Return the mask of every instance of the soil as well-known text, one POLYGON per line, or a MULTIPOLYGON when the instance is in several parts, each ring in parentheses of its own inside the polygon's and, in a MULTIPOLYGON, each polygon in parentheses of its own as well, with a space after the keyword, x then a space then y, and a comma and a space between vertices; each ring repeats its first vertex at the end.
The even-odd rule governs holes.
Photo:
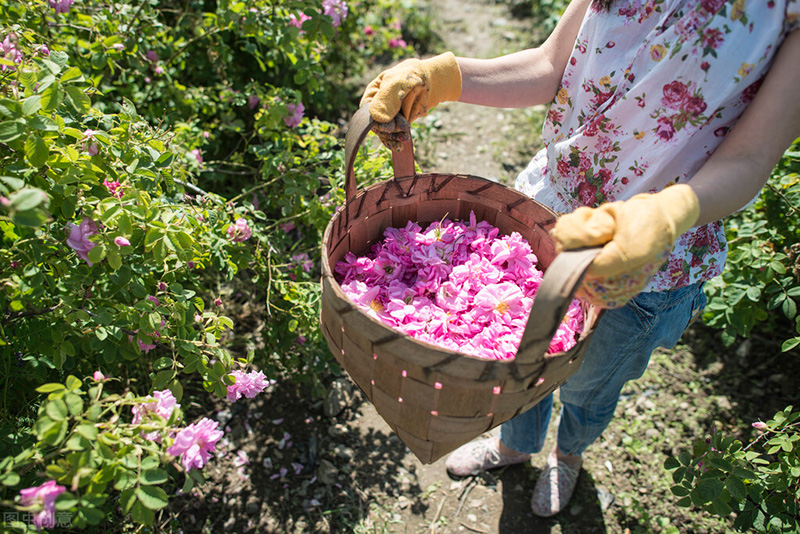
MULTIPOLYGON (((563 513, 545 520, 531 514, 529 496, 554 438, 528 463, 457 480, 447 475, 443 460, 423 465, 397 437, 346 376, 331 382, 328 399, 314 400, 306 388, 282 380, 257 397, 211 407, 189 406, 188 417, 208 415, 226 426, 226 440, 217 446, 224 453, 203 469, 209 480, 176 500, 170 517, 164 517, 163 529, 188 533, 487 533, 623 533, 666 532, 729 533, 729 525, 701 512, 679 508, 669 490, 671 479, 662 462, 716 428, 748 441, 753 436, 750 422, 768 418, 794 400, 800 383, 800 359, 780 353, 779 336, 756 337, 725 349, 715 332, 699 324, 689 329, 676 349, 657 351, 645 377, 626 386, 617 409, 615 422, 586 453, 575 495, 563 513)), ((524 163, 513 151, 519 125, 511 111, 448 103, 435 110, 427 120, 428 136, 417 152, 424 171, 462 172, 509 182, 524 163)), ((430 5, 446 50, 471 57, 490 57, 517 49, 536 40, 530 21, 514 19, 504 4, 475 0, 431 0, 430 5)))

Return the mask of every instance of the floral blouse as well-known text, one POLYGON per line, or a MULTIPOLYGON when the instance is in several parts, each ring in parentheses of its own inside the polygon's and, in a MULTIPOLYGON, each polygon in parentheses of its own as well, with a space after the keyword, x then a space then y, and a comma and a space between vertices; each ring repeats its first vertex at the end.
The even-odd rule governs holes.
MULTIPOLYGON (((596 206, 608 201, 623 200, 641 192, 656 192, 677 182, 690 182, 696 172, 725 138, 757 91, 770 66, 779 45, 790 31, 800 27, 800 0, 614 0, 607 12, 593 3, 585 17, 555 99, 550 106, 543 128, 544 147, 517 178, 516 188, 557 211, 567 213, 581 206, 596 206)), ((721 274, 728 251, 722 222, 695 227, 680 237, 667 261, 645 291, 662 291, 706 280, 721 274)))

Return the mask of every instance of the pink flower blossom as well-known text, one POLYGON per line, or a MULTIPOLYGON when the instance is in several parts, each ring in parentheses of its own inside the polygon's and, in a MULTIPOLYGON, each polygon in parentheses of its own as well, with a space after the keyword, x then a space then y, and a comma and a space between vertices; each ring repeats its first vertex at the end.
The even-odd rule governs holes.
POLYGON ((309 257, 307 253, 302 253, 291 256, 291 261, 295 264, 302 267, 305 272, 310 272, 313 267, 313 261, 309 257))
POLYGON ((84 140, 83 149, 91 156, 97 155, 99 151, 99 146, 95 140, 94 135, 98 132, 91 129, 87 129, 83 132, 84 140))
POLYGON ((176 436, 172 445, 166 451, 173 456, 181 457, 181 461, 187 472, 194 468, 201 468, 207 463, 215 449, 216 443, 223 437, 223 432, 217 428, 220 423, 204 417, 197 423, 192 424, 182 429, 176 436))
MULTIPOLYGON (((343 292, 367 314, 417 339, 445 348, 487 359, 509 359, 514 358, 543 274, 536 266, 538 262, 529 245, 519 234, 499 235, 499 230, 486 222, 478 222, 473 213, 468 223, 443 220, 424 229, 411 222, 404 228, 386 228, 383 240, 373 246, 370 254, 360 257, 348 252, 334 269, 343 292)), ((575 345, 583 326, 583 309, 579 301, 574 300, 550 345, 549 353, 566 351, 575 345)))
POLYGON ((761 421, 757 421, 753 423, 752 422, 752 427, 758 430, 763 431, 767 429, 768 428, 766 424, 767 423, 765 423, 761 421))
POLYGON ((364 29, 364 34, 368 36, 371 36, 375 34, 376 33, 374 29, 369 25, 367 25, 364 29))
POLYGON ((97 224, 89 218, 83 218, 79 226, 72 223, 67 223, 67 229, 69 233, 67 240, 67 245, 71 248, 85 261, 91 266, 93 265, 88 256, 89 251, 97 245, 88 239, 98 232, 97 224))
POLYGON ((202 164, 203 162, 202 152, 198 149, 194 149, 190 152, 195 158, 198 164, 202 164))
POLYGON ((159 65, 154 69, 154 73, 157 75, 160 75, 164 73, 165 72, 163 67, 159 65))
POLYGON ((245 450, 240 450, 236 452, 236 456, 233 461, 234 465, 238 467, 250 464, 249 456, 245 450))
POLYGON ((39 47, 39 53, 46 57, 50 55, 50 51, 47 45, 45 44, 44 44, 39 47))
POLYGON ((145 402, 134 405, 132 408, 133 417, 132 424, 139 424, 149 413, 153 413, 165 419, 169 419, 175 409, 180 408, 180 406, 170 390, 155 391, 152 396, 149 395, 145 397, 145 402))
POLYGON ((243 242, 250 238, 252 233, 249 227, 246 219, 238 218, 233 225, 228 226, 227 231, 228 236, 231 241, 238 243, 243 242))
POLYGON ((130 241, 126 238, 122 236, 119 236, 114 239, 114 242, 118 247, 122 247, 131 246, 131 245, 130 241))
POLYGON ((75 0, 49 0, 50 7, 54 9, 56 14, 63 13, 68 13, 71 7, 75 0))
POLYGON ((151 62, 156 62, 160 59, 159 58, 158 54, 154 51, 153 50, 149 50, 145 55, 146 59, 151 62))
POLYGON ((288 233, 295 228, 295 225, 291 222, 287 222, 279 225, 278 228, 285 233, 288 233))
POLYGON ((117 198, 121 198, 124 194, 122 186, 119 181, 112 181, 105 179, 102 184, 107 187, 111 195, 117 198))
POLYGON ((246 374, 242 371, 236 370, 229 373, 237 380, 234 384, 227 386, 227 399, 233 401, 237 400, 243 396, 247 398, 252 398, 263 391, 267 387, 275 383, 273 380, 269 380, 261 371, 252 371, 246 374))
POLYGON ((140 339, 136 339, 139 347, 142 352, 146 354, 150 352, 152 350, 156 348, 156 344, 148 343, 147 343, 140 339))
POLYGON ((293 26, 301 30, 300 32, 301 34, 305 33, 302 28, 304 22, 312 18, 301 11, 297 16, 293 14, 289 16, 289 25, 293 26))
POLYGON ((657 122, 657 126, 655 130, 656 135, 663 141, 670 141, 676 133, 676 129, 672 121, 669 117, 662 117, 664 116, 658 118, 657 122))
POLYGON ((293 128, 297 126, 301 123, 304 114, 305 109, 302 102, 296 104, 287 104, 287 116, 284 117, 284 122, 288 128, 293 128))
POLYGON ((339 27, 342 21, 347 17, 348 11, 347 3, 343 0, 323 0, 322 5, 324 14, 333 18, 333 22, 332 23, 334 27, 339 27))
POLYGON ((33 513, 33 524, 37 529, 46 528, 51 528, 56 526, 55 510, 55 499, 67 489, 63 486, 59 485, 53 480, 49 480, 41 485, 20 490, 20 504, 23 506, 41 506, 41 510, 33 513))
POLYGON ((99 382, 104 381, 106 377, 105 377, 101 371, 98 370, 93 373, 93 380, 99 382))
POLYGON ((405 40, 401 38, 393 38, 389 40, 389 47, 393 49, 398 48, 404 48, 408 45, 407 44, 405 40))

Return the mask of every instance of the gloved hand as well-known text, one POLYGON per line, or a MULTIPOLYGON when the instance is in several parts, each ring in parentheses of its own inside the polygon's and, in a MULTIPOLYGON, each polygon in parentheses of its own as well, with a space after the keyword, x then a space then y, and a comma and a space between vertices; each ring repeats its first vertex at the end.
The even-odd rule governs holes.
POLYGON ((697 198, 690 186, 682 183, 667 188, 660 192, 639 194, 626 201, 606 203, 597 208, 582 207, 558 219, 551 233, 559 250, 605 245, 588 269, 577 295, 602 308, 619 308, 644 289, 647 284, 669 255, 676 239, 694 225, 699 216, 699 206, 697 198))
POLYGON ((461 93, 461 72, 454 55, 450 51, 429 59, 408 59, 384 71, 369 83, 361 99, 361 107, 368 102, 371 117, 377 123, 373 129, 385 144, 391 148, 399 146, 399 141, 409 139, 409 123, 426 115, 430 109, 443 102, 459 100, 461 93), (397 115, 402 111, 402 116, 397 115))

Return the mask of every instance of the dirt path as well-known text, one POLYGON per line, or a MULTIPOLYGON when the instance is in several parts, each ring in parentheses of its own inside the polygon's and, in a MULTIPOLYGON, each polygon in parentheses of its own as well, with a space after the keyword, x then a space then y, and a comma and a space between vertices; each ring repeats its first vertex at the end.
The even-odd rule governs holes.
MULTIPOLYGON (((532 486, 529 478, 534 469, 515 469, 458 480, 448 476, 444 458, 425 466, 402 445, 370 403, 364 402, 358 409, 354 424, 362 439, 377 446, 386 440, 405 451, 399 465, 381 469, 387 475, 391 473, 401 497, 395 499, 381 493, 374 496, 383 502, 379 508, 390 519, 389 532, 444 534, 465 532, 496 533, 550 532, 549 526, 533 517, 529 507, 529 497, 532 486)), ((511 185, 521 162, 511 152, 518 139, 515 130, 519 124, 520 111, 484 107, 458 103, 444 103, 420 122, 429 130, 423 145, 417 147, 417 159, 423 171, 472 174, 511 185)), ((434 24, 433 29, 445 41, 441 51, 449 50, 458 56, 488 58, 518 50, 531 42, 530 22, 513 18, 505 4, 482 0, 428 0, 434 24)))
MULTIPOLYGON (((519 119, 525 111, 491 108, 460 103, 445 103, 434 109, 429 116, 422 120, 422 124, 430 128, 430 138, 422 150, 420 162, 423 171, 471 174, 510 184, 519 170, 519 163, 512 150, 518 138, 519 119)), ((490 58, 524 48, 535 39, 530 28, 530 22, 513 18, 506 4, 475 0, 429 0, 430 11, 435 21, 433 29, 444 40, 443 51, 448 50, 460 57, 490 58)))

